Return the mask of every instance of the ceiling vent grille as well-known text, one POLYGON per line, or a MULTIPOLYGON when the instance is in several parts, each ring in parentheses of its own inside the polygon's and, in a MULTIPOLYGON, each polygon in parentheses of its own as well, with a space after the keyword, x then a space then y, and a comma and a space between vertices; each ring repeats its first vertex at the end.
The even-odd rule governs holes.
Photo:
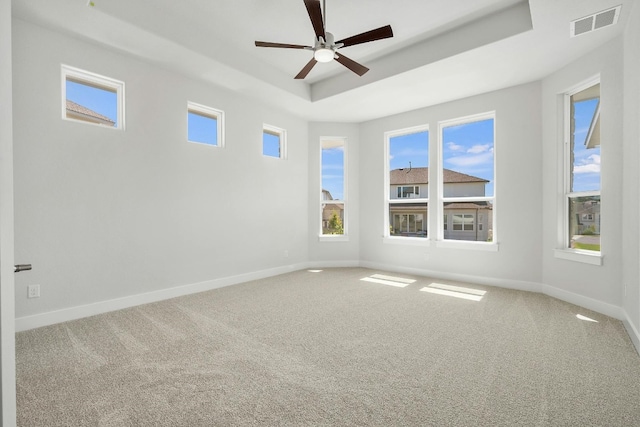
POLYGON ((616 7, 599 12, 595 14, 580 18, 570 23, 570 36, 574 37, 594 31, 617 23, 621 9, 621 5, 616 6, 616 7))

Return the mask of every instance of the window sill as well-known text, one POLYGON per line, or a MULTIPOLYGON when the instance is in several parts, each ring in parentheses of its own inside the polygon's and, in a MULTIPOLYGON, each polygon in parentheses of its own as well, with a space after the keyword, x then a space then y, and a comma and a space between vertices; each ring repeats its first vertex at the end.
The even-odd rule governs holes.
POLYGON ((431 242, 428 238, 418 237, 402 237, 385 236, 383 239, 383 243, 388 244, 406 245, 415 246, 431 246, 431 242))
POLYGON ((344 242, 349 241, 349 239, 348 235, 322 235, 318 238, 320 242, 344 242))
POLYGON ((594 265, 601 266, 603 262, 603 258, 600 252, 590 252, 577 250, 565 249, 555 249, 554 254, 556 258, 584 263, 594 265))
POLYGON ((485 242, 465 241, 455 240, 444 240, 436 242, 436 248, 447 248, 454 249, 473 250, 482 251, 499 252, 499 243, 485 242))

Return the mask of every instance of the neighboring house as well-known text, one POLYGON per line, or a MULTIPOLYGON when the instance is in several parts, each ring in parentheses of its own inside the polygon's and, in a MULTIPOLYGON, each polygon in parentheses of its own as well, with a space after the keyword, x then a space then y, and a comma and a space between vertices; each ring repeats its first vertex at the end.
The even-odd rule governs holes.
POLYGON ((112 127, 116 124, 114 121, 103 115, 81 105, 67 99, 66 102, 66 117, 69 118, 88 122, 112 127))
POLYGON ((334 203, 326 203, 326 201, 334 200, 331 194, 328 190, 322 189, 322 222, 323 234, 332 234, 333 230, 329 230, 329 223, 334 213, 336 213, 344 225, 344 206, 341 202, 340 204, 334 203))
MULTIPOLYGON (((390 195, 391 201, 389 205, 390 234, 395 235, 421 237, 427 237, 427 204, 423 202, 409 203, 393 203, 393 199, 416 199, 428 197, 428 181, 429 169, 425 167, 411 168, 390 170, 390 195)), ((492 223, 493 217, 491 204, 481 201, 444 203, 444 239, 463 240, 488 241, 492 239, 492 223)), ((450 170, 443 169, 443 189, 444 197, 466 197, 473 196, 484 197, 487 180, 450 170)))
POLYGON ((578 198, 571 202, 571 214, 574 215, 574 221, 570 221, 571 228, 570 232, 570 236, 583 235, 600 235, 600 201, 597 199, 586 198, 581 200, 578 198))

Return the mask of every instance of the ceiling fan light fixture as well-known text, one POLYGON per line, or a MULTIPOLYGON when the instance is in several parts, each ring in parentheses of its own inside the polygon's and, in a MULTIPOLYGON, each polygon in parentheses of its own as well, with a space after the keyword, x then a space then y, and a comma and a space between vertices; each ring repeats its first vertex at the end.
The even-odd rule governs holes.
POLYGON ((325 63, 330 62, 334 59, 334 54, 335 54, 333 50, 329 48, 320 48, 314 51, 314 57, 316 61, 325 63))

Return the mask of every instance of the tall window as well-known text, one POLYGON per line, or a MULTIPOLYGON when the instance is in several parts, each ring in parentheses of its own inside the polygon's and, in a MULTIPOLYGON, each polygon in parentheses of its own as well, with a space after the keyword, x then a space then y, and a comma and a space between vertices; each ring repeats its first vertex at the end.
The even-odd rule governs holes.
POLYGON ((61 65, 62 85, 62 118, 69 120, 111 128, 124 129, 124 82, 69 66, 61 65))
POLYGON ((494 147, 495 121, 494 112, 447 121, 440 123, 441 144, 440 149, 442 156, 441 166, 438 171, 443 223, 443 239, 488 242, 494 241, 495 228, 494 223, 495 213, 494 204, 495 165, 494 147))
POLYGON ((321 148, 321 235, 346 235, 346 151, 346 138, 321 138, 320 142, 321 148))
POLYGON ((565 218, 564 232, 565 248, 596 253, 600 252, 600 214, 601 210, 600 189, 601 176, 600 169, 601 162, 600 145, 600 81, 593 81, 565 95, 565 200, 564 204, 565 218))
POLYGON ((220 147, 224 146, 224 135, 223 131, 224 125, 224 112, 210 107, 190 102, 187 103, 187 112, 188 126, 187 135, 188 141, 207 145, 220 147))
POLYGON ((286 131, 283 129, 264 124, 263 127, 263 155, 269 157, 286 158, 286 131))
POLYGON ((429 134, 427 125, 418 127, 385 133, 386 157, 386 202, 387 206, 385 210, 388 227, 385 231, 385 236, 404 238, 426 238, 428 234, 428 223, 427 219, 429 196, 428 186, 429 182, 429 134))

